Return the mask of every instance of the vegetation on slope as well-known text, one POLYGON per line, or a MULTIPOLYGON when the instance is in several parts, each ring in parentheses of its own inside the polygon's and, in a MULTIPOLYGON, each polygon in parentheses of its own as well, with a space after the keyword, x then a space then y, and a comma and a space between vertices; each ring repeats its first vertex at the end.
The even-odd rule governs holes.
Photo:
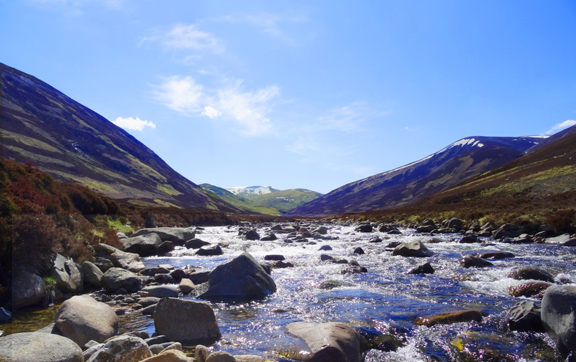
POLYGON ((223 188, 208 184, 199 185, 209 194, 238 207, 263 214, 272 215, 280 215, 296 207, 313 200, 322 195, 316 192, 304 189, 292 189, 279 191, 263 194, 250 195, 250 197, 243 197, 235 194, 223 188))
POLYGON ((406 206, 387 210, 343 215, 347 219, 384 221, 389 222, 406 221, 416 223, 428 217, 441 220, 453 217, 459 217, 469 222, 476 221, 484 222, 491 221, 498 223, 510 222, 519 224, 523 223, 548 224, 557 232, 573 231, 576 226, 576 134, 570 134, 501 167, 474 178, 448 190, 438 193, 406 206))

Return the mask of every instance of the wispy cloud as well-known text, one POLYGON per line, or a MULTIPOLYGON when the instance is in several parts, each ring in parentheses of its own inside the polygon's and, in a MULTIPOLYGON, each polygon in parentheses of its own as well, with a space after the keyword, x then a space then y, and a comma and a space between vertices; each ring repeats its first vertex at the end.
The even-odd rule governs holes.
POLYGON ((124 6, 125 0, 26 0, 31 4, 53 10, 57 7, 59 7, 58 10, 63 9, 67 15, 72 15, 76 16, 84 14, 83 8, 89 4, 94 4, 101 5, 108 8, 112 9, 121 10, 124 6))
POLYGON ((164 48, 172 50, 180 50, 209 51, 213 53, 221 53, 224 51, 224 47, 219 39, 212 34, 204 31, 199 30, 197 25, 193 24, 176 24, 170 28, 158 29, 153 30, 151 35, 141 39, 142 43, 152 42, 161 44, 164 48))
POLYGON ((546 135, 552 134, 560 130, 576 125, 576 120, 567 120, 563 122, 555 125, 549 130, 544 134, 548 134, 546 135))
POLYGON ((253 136, 268 133, 272 128, 272 123, 268 115, 272 109, 271 101, 279 95, 279 86, 270 86, 253 91, 246 91, 241 80, 229 82, 219 89, 209 89, 198 84, 190 77, 174 76, 166 79, 156 88, 153 94, 155 99, 166 106, 180 113, 192 116, 205 116, 211 119, 221 118, 232 122, 239 126, 242 134, 253 136))
POLYGON ((152 122, 141 119, 137 117, 135 118, 131 117, 125 118, 121 117, 117 117, 115 121, 111 122, 122 128, 132 130, 142 131, 145 127, 156 128, 156 125, 152 122))
POLYGON ((325 115, 320 117, 317 126, 322 129, 331 130, 338 130, 346 132, 355 132, 360 130, 363 123, 370 119, 374 118, 379 113, 373 109, 364 101, 359 101, 337 108, 333 109, 325 115))
POLYGON ((256 28, 268 36, 281 40, 285 43, 293 45, 297 44, 297 40, 291 33, 291 32, 285 29, 287 25, 291 25, 309 21, 305 16, 299 16, 281 15, 263 12, 255 14, 236 14, 216 19, 216 21, 223 21, 234 24, 247 24, 256 28))
POLYGON ((203 92, 203 87, 199 85, 190 77, 173 76, 165 79, 157 88, 153 94, 155 99, 166 106, 178 112, 182 113, 195 114, 200 112, 203 108, 202 103, 204 103, 205 94, 203 92))

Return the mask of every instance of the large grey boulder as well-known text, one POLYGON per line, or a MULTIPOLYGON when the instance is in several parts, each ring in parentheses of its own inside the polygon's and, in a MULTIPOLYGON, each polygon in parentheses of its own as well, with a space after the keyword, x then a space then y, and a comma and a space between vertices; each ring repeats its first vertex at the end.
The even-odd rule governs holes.
POLYGON ((155 233, 148 234, 122 239, 120 240, 123 245, 125 252, 135 253, 141 256, 149 256, 156 255, 158 249, 163 242, 159 236, 155 233))
POLYGON ((175 227, 158 227, 156 228, 149 228, 141 229, 135 232, 132 237, 137 236, 147 235, 153 233, 158 235, 162 241, 171 241, 175 244, 179 246, 184 245, 187 240, 194 239, 196 234, 196 228, 192 227, 185 228, 175 227))
POLYGON ((43 333, 28 332, 12 334, 0 338, 0 361, 21 362, 84 362, 81 348, 69 338, 53 334, 43 333))
POLYGON ((72 260, 66 258, 59 254, 57 254, 51 271, 51 275, 55 280, 58 287, 62 292, 71 293, 77 293, 83 290, 83 277, 81 268, 72 260))
POLYGON ((113 267, 115 268, 111 268, 104 273, 101 280, 101 284, 104 289, 110 293, 114 293, 120 289, 123 289, 130 293, 136 292, 142 288, 144 283, 143 278, 132 272, 121 268, 113 267))
POLYGON ((80 346, 84 346, 90 340, 101 342, 115 335, 118 331, 118 319, 114 311, 111 307, 88 296, 75 296, 64 302, 57 311, 55 326, 64 336, 69 338, 75 342, 80 346))
POLYGON ((218 266, 209 274, 208 289, 200 289, 199 298, 210 300, 252 300, 262 298, 272 293, 276 292, 276 284, 263 267, 249 254, 245 252, 228 263, 218 266))
POLYGON ((100 243, 96 248, 98 254, 103 255, 112 262, 113 266, 125 269, 136 273, 141 271, 145 269, 145 266, 141 260, 139 254, 133 253, 125 252, 113 247, 106 244, 100 243))
POLYGON ((84 261, 81 265, 82 272, 84 277, 84 284, 90 287, 99 288, 101 287, 101 281, 103 274, 102 270, 94 264, 88 261, 84 261))
POLYGON ((157 334, 164 335, 170 340, 180 342, 185 345, 192 344, 209 344, 213 343, 221 338, 221 334, 213 311, 209 304, 206 303, 174 298, 164 298, 157 304, 153 317, 157 334))
POLYGON ((87 362, 139 362, 153 355, 149 347, 144 340, 138 337, 130 335, 122 335, 108 340, 103 344, 97 347, 96 349, 86 361, 87 362))
POLYGON ((315 323, 295 322, 287 326, 288 333, 302 339, 307 345, 311 354, 306 361, 359 362, 363 360, 363 354, 368 348, 368 342, 351 327, 343 323, 315 323))
POLYGON ((14 274, 12 289, 12 306, 14 309, 18 309, 39 304, 43 299, 46 293, 46 286, 44 280, 36 274, 24 271, 20 271, 14 274))
POLYGON ((547 289, 542 300, 541 313, 542 323, 546 331, 556 343, 558 349, 565 358, 572 352, 572 358, 576 359, 576 286, 570 285, 553 285, 547 289))
POLYGON ((392 254, 393 256, 416 257, 427 257, 434 254, 419 241, 417 240, 415 241, 403 243, 399 245, 394 249, 392 254))

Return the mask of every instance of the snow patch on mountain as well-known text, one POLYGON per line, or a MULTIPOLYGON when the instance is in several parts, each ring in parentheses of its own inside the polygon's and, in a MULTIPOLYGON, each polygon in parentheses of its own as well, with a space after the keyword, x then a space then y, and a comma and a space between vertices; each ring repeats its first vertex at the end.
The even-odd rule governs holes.
POLYGON ((269 186, 237 186, 239 187, 234 187, 226 188, 226 190, 236 195, 243 194, 257 195, 262 194, 266 194, 274 192, 279 191, 269 186))

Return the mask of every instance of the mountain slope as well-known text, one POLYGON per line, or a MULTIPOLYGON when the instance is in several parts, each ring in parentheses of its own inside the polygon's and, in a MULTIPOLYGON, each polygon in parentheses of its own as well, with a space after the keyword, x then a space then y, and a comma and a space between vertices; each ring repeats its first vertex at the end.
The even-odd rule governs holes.
POLYGON ((226 190, 238 196, 245 198, 250 198, 254 197, 258 195, 267 194, 275 192, 280 191, 269 186, 242 186, 238 187, 225 188, 226 190))
POLYGON ((123 130, 95 112, 73 100, 49 85, 32 76, 0 63, 2 101, 0 114, 1 118, 2 156, 23 163, 30 163, 61 181, 79 183, 112 198, 143 206, 173 206, 187 209, 232 212, 242 212, 238 208, 209 196, 199 187, 176 172, 151 150, 123 130))
POLYGON ((576 226, 576 126, 573 126, 554 141, 500 167, 471 179, 454 187, 427 197, 409 205, 386 210, 366 212, 356 217, 378 220, 407 219, 417 216, 421 219, 428 217, 441 219, 454 216, 472 221, 482 219, 499 223, 510 222, 519 223, 529 221, 549 224, 558 232, 567 232, 576 226))
MULTIPOLYGON (((235 194, 230 191, 230 188, 226 189, 205 183, 199 185, 209 193, 233 205, 253 211, 270 215, 279 215, 298 206, 310 201, 322 195, 311 190, 301 189, 277 190, 270 187, 265 187, 272 191, 260 193, 248 193, 249 196, 243 196, 245 192, 239 192, 235 194)), ((234 188, 237 190, 241 188, 234 188)))
POLYGON ((325 216, 390 208, 411 203, 425 197, 454 186, 464 181, 500 166, 508 162, 523 156, 526 150, 542 141, 542 137, 471 137, 462 139, 435 153, 416 162, 345 185, 319 198, 288 212, 285 216, 325 216))

